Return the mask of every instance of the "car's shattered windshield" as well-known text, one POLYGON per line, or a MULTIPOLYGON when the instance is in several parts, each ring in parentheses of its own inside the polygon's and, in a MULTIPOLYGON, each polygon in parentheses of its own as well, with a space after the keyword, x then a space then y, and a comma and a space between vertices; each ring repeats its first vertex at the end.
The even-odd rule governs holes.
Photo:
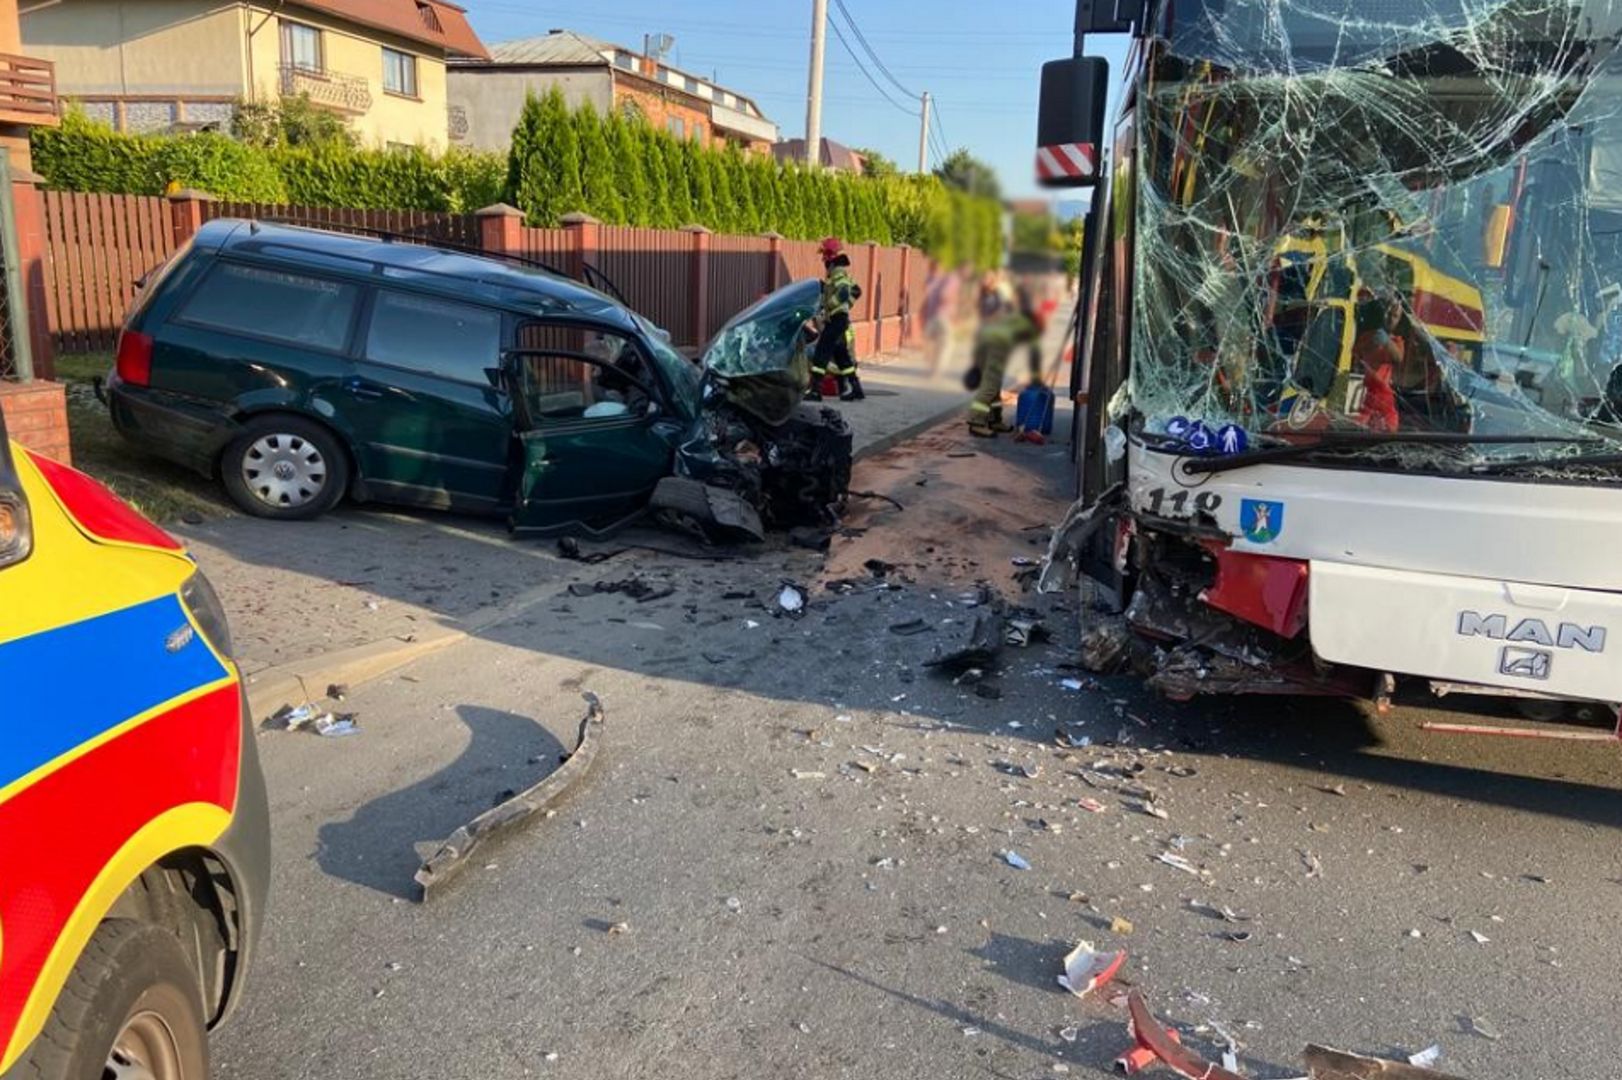
POLYGON ((1622 22, 1622 0, 1190 0, 1177 3, 1137 117, 1143 149, 1132 184, 1115 188, 1116 212, 1137 214, 1131 396, 1149 431, 1162 433, 1177 417, 1243 426, 1256 443, 1332 430, 1548 437, 1540 441, 1458 440, 1439 448, 1419 440, 1385 445, 1370 461, 1449 467, 1522 459, 1544 463, 1596 448, 1573 440, 1603 437, 1602 449, 1622 449, 1622 76, 1615 45, 1622 22))
POLYGON ((703 356, 705 368, 722 379, 729 400, 767 423, 782 424, 809 386, 810 373, 805 326, 816 312, 822 284, 816 279, 805 279, 779 289, 739 313, 723 327, 703 356))

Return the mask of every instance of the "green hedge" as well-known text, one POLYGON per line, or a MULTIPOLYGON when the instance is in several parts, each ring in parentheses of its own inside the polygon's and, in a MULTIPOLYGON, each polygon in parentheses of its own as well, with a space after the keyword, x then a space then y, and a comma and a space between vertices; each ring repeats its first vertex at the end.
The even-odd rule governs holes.
POLYGON ((337 143, 320 146, 252 146, 217 133, 173 135, 127 135, 70 108, 58 129, 36 128, 30 137, 34 166, 49 187, 66 190, 132 194, 160 194, 176 188, 198 188, 221 199, 338 207, 409 209, 467 212, 501 201, 505 185, 505 159, 501 155, 453 149, 440 156, 421 150, 368 150, 337 143))
POLYGON ((946 264, 997 265, 1002 242, 999 204, 952 189, 934 177, 892 176, 873 178, 781 165, 766 155, 746 155, 736 148, 708 149, 621 114, 598 115, 589 106, 571 114, 559 92, 527 101, 507 156, 456 149, 438 155, 422 150, 363 150, 343 144, 250 146, 221 134, 127 135, 70 108, 59 129, 36 128, 31 137, 34 167, 53 189, 155 195, 179 188, 199 188, 221 199, 333 207, 468 212, 503 200, 517 205, 533 225, 550 226, 571 211, 585 211, 607 223, 667 228, 699 223, 719 233, 752 234, 773 230, 793 240, 836 235, 850 242, 907 243, 946 264))
POLYGON ((996 266, 1002 249, 1000 204, 951 189, 935 177, 893 176, 877 179, 783 165, 764 155, 746 155, 735 147, 711 150, 615 112, 601 117, 589 105, 572 113, 556 89, 542 97, 529 97, 515 129, 507 168, 508 201, 524 211, 529 225, 551 227, 567 213, 583 210, 607 224, 668 228, 697 223, 719 233, 746 234, 774 231, 792 239, 816 239, 833 234, 851 242, 908 243, 945 263, 996 266))

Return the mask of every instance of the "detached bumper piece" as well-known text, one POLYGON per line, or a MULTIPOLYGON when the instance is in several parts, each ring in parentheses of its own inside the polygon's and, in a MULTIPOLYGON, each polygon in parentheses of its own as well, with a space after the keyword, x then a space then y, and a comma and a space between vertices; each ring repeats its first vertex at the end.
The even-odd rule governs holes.
POLYGON ((450 835, 433 855, 425 860, 415 875, 425 901, 464 865, 478 847, 498 834, 512 828, 559 801, 589 770, 599 750, 604 719, 601 703, 595 694, 588 692, 583 695, 588 705, 587 715, 580 722, 576 748, 561 766, 532 787, 507 799, 476 817, 450 835))

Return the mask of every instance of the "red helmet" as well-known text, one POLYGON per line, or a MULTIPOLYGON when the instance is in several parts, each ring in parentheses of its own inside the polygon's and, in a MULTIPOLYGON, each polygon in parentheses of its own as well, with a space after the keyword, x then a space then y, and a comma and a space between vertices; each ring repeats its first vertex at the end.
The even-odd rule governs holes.
POLYGON ((820 244, 820 254, 825 263, 843 254, 842 242, 836 237, 829 237, 822 240, 820 244))

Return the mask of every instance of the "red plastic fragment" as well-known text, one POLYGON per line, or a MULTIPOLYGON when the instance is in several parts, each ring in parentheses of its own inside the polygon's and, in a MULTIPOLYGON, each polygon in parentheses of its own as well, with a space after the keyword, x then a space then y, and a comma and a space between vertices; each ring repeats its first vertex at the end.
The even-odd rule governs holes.
MULTIPOLYGON (((1154 1055, 1148 1064, 1157 1061, 1189 1080, 1244 1080, 1242 1076, 1207 1061, 1182 1046, 1175 1033, 1163 1028, 1148 1009, 1140 991, 1133 989, 1128 994, 1128 1030, 1137 1048, 1154 1055)), ((1130 1056, 1141 1057, 1129 1053, 1117 1061, 1118 1067, 1130 1056)))

